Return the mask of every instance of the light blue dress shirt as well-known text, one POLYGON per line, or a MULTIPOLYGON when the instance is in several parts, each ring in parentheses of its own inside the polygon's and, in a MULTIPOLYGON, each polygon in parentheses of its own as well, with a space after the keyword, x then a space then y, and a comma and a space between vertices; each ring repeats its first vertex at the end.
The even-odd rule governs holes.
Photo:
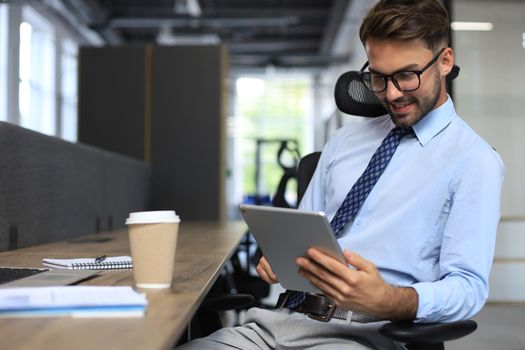
MULTIPOLYGON (((500 213, 500 196, 504 172, 504 166, 499 155, 456 114, 453 103, 449 96, 447 102, 432 111, 414 126, 415 134, 403 138, 389 164, 359 211, 353 223, 345 228, 345 234, 338 241, 342 248, 358 253, 375 264, 386 282, 399 286, 413 286, 419 295, 417 322, 444 322, 469 318, 479 311, 488 297, 488 280, 493 258, 497 227, 500 213)), ((338 130, 324 148, 316 171, 300 205, 301 209, 325 212, 330 221, 350 189, 365 169, 373 154, 394 125, 388 114, 377 118, 356 117, 354 122, 338 130)))

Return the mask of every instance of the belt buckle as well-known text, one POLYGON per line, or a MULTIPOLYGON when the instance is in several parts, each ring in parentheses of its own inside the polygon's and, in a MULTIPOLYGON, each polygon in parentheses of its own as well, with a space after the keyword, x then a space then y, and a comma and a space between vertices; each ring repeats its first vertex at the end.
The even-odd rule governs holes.
POLYGON ((327 322, 331 320, 336 308, 335 304, 331 303, 327 303, 327 310, 326 314, 320 314, 308 313, 307 316, 308 317, 315 320, 323 322, 327 322))

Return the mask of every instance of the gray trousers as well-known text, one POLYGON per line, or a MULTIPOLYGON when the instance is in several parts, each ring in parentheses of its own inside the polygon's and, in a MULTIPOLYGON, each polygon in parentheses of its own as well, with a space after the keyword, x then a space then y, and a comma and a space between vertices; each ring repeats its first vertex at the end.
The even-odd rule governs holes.
POLYGON ((310 319, 306 315, 285 309, 269 310, 254 308, 247 311, 245 324, 238 327, 223 328, 207 337, 194 340, 177 348, 177 350, 206 349, 204 350, 233 349, 251 350, 274 349, 290 350, 294 349, 337 350, 342 349, 363 350, 367 349, 390 350, 406 349, 401 344, 393 342, 378 333, 378 329, 385 322, 362 323, 333 319, 329 323, 310 319))

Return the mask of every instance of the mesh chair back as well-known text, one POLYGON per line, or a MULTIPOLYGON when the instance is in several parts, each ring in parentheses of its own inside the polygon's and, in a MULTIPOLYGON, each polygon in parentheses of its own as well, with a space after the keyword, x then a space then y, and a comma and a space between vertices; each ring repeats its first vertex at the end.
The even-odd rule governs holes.
POLYGON ((334 94, 336 104, 339 110, 347 114, 369 117, 375 117, 386 114, 387 112, 376 95, 367 89, 359 78, 357 71, 348 71, 350 72, 343 73, 336 82, 334 94))

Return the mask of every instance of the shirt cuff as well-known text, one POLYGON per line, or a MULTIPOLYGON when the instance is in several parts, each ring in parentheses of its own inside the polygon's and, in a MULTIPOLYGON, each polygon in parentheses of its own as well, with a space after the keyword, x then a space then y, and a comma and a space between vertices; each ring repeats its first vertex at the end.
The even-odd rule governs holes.
POLYGON ((415 289, 418 295, 418 307, 415 322, 425 323, 432 322, 437 322, 433 317, 436 313, 437 310, 435 309, 437 304, 435 298, 436 298, 433 283, 429 282, 421 282, 412 285, 411 287, 415 289))

